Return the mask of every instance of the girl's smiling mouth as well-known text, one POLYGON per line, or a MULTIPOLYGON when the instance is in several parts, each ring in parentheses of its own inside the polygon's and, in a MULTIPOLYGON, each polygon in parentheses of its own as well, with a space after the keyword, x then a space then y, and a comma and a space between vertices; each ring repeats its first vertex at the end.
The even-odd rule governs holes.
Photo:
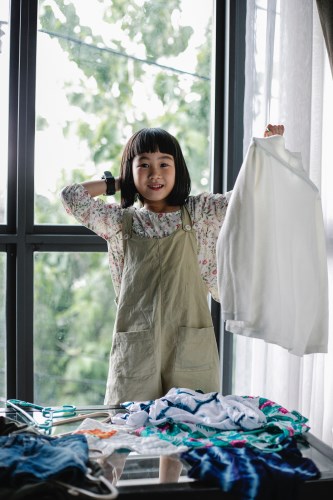
POLYGON ((164 187, 164 185, 160 184, 150 184, 149 183, 148 188, 154 190, 158 190, 164 187))

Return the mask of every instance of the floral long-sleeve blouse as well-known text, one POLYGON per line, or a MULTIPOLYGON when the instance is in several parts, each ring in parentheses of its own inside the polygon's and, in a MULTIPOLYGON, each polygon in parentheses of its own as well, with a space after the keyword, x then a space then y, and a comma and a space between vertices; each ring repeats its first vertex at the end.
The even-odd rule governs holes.
MULTIPOLYGON (((61 193, 61 198, 66 211, 74 216, 76 220, 106 240, 108 247, 108 256, 111 275, 116 295, 119 294, 124 264, 124 257, 122 237, 122 216, 124 209, 117 203, 106 203, 99 198, 92 198, 81 184, 74 184, 64 188, 61 193)), ((216 244, 219 232, 224 220, 230 193, 220 194, 203 193, 188 198, 187 207, 191 217, 196 236, 198 260, 202 278, 213 298, 219 301, 217 282, 216 244)), ((181 211, 162 213, 155 213, 142 207, 135 210, 133 216, 133 230, 135 234, 147 238, 160 238, 168 236, 181 226, 181 211)))

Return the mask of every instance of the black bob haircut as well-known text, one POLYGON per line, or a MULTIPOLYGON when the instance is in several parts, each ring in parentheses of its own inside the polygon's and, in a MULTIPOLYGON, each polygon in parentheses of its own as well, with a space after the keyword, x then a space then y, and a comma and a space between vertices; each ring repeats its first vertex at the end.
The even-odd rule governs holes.
POLYGON ((134 134, 129 140, 126 145, 122 156, 120 173, 121 203, 122 208, 126 208, 133 205, 138 198, 143 203, 143 198, 137 191, 134 182, 132 168, 132 163, 135 156, 145 153, 154 153, 158 151, 173 156, 175 164, 175 184, 173 189, 166 200, 170 206, 180 206, 184 205, 190 193, 191 187, 191 182, 188 170, 179 144, 175 137, 174 137, 166 131, 160 128, 143 128, 134 134))

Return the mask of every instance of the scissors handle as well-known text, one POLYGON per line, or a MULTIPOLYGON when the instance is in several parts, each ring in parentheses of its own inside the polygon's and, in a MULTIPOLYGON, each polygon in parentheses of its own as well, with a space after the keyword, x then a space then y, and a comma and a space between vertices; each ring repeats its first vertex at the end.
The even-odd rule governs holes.
POLYGON ((43 417, 48 418, 70 417, 76 415, 76 407, 73 405, 64 405, 61 407, 57 408, 47 407, 43 408, 42 413, 43 417))
POLYGON ((17 399, 11 399, 6 402, 13 403, 18 406, 30 408, 38 410, 43 410, 44 407, 43 407, 39 405, 21 400, 17 399))

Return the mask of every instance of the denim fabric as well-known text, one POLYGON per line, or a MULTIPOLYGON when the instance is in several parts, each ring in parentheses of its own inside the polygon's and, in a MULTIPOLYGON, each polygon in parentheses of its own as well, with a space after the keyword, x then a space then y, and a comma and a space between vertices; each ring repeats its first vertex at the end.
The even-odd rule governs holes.
POLYGON ((193 449, 182 454, 181 458, 192 468, 187 472, 189 477, 206 481, 217 485, 225 492, 231 492, 243 500, 265 500, 270 499, 293 500, 298 497, 298 487, 302 481, 320 478, 320 473, 315 464, 310 459, 303 457, 298 448, 295 440, 290 439, 288 445, 280 452, 268 453, 248 448, 216 447, 193 449))
POLYGON ((81 435, 72 435, 55 438, 47 436, 23 432, 23 433, 5 436, 0 436, 0 482, 1 486, 19 486, 30 482, 43 481, 51 479, 59 479, 73 483, 82 480, 87 471, 88 455, 88 444, 85 436, 81 435))
MULTIPOLYGON (((106 493, 106 489, 101 484, 86 478, 86 479, 75 486, 85 489, 87 493, 80 493, 74 496, 69 492, 68 488, 61 485, 56 481, 40 481, 19 486, 13 487, 5 486, 0 481, 0 500, 72 500, 86 500, 88 491, 91 495, 93 493, 102 495, 106 493)), ((103 473, 102 467, 94 461, 89 460, 88 464, 90 475, 96 479, 100 477, 103 473)))

